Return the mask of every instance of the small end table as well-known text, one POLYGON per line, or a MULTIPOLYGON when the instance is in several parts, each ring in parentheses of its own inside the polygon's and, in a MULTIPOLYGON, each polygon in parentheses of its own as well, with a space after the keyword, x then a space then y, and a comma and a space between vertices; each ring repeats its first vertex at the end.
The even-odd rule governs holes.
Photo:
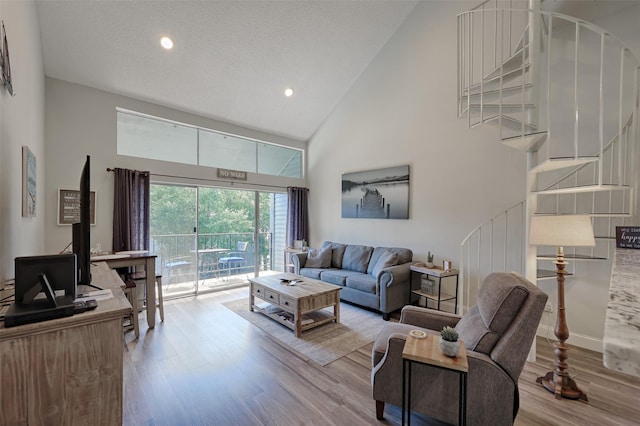
MULTIPOLYGON (((441 311, 441 302, 453 300, 454 306, 454 313, 457 314, 458 310, 458 296, 459 270, 453 269, 444 270, 438 267, 428 268, 425 266, 410 265, 410 284, 409 288, 410 292, 409 297, 409 303, 412 304, 412 294, 423 297, 429 300, 435 301, 437 305, 436 309, 441 311), (437 289, 437 293, 427 293, 419 288, 414 290, 413 279, 414 275, 433 277, 438 278, 437 289), (455 277, 455 292, 452 294, 443 293, 442 289, 442 278, 455 277)), ((426 307, 428 307, 428 300, 426 303, 426 307)))
POLYGON ((466 425, 466 397, 468 362, 465 348, 462 340, 460 340, 460 351, 456 357, 448 357, 443 354, 439 346, 439 335, 427 335, 426 338, 419 339, 408 335, 402 352, 403 362, 402 399, 402 425, 405 425, 405 406, 409 415, 407 424, 410 425, 411 419, 411 367, 413 363, 425 364, 459 373, 460 378, 459 391, 459 425, 466 425))

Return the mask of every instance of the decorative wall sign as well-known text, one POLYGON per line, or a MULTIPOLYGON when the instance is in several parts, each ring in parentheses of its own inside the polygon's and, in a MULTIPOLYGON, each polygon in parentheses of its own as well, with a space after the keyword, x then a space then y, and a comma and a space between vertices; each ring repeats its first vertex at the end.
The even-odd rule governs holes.
MULTIPOLYGON (((58 225, 71 225, 80 221, 80 190, 58 189, 58 225)), ((97 196, 95 191, 90 191, 90 221, 91 225, 96 225, 96 208, 95 210, 97 196)))
POLYGON ((22 217, 34 217, 36 212, 36 158, 27 146, 22 146, 22 217))
POLYGON ((226 169, 222 169, 218 168, 217 171, 217 176, 218 178, 222 178, 240 180, 247 180, 247 173, 243 171, 230 170, 226 169))
POLYGON ((616 226, 616 248, 640 249, 640 227, 624 227, 616 226))
POLYGON ((371 218, 394 219, 409 219, 409 165, 344 174, 342 176, 342 218, 371 218))

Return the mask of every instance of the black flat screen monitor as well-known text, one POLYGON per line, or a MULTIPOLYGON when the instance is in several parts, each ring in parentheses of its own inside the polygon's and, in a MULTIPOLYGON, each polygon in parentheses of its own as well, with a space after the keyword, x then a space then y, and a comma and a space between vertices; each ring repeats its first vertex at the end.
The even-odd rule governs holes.
POLYGON ((85 164, 82 171, 80 181, 80 201, 79 222, 73 224, 72 237, 73 253, 77 256, 78 274, 78 284, 87 285, 91 285, 90 262, 90 173, 90 156, 87 155, 85 164))
POLYGON ((72 296, 72 300, 76 298, 77 272, 76 256, 73 254, 62 254, 58 255, 53 255, 22 257, 15 258, 15 302, 19 304, 25 304, 30 302, 33 297, 43 289, 40 276, 45 276, 53 291, 64 291, 65 296, 72 296))

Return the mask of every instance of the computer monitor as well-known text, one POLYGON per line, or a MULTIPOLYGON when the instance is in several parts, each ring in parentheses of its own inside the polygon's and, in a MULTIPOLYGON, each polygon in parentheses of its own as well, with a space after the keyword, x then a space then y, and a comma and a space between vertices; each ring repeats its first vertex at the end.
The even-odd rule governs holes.
POLYGON ((41 256, 19 257, 15 258, 15 302, 19 304, 29 304, 37 294, 42 291, 49 299, 52 295, 47 293, 46 287, 43 283, 43 278, 50 286, 53 291, 64 291, 64 296, 71 296, 71 300, 76 299, 77 273, 76 255, 72 254, 62 254, 58 255, 47 255, 41 256))
POLYGON ((90 224, 91 220, 90 207, 90 156, 87 155, 85 164, 82 171, 80 181, 80 203, 79 222, 73 224, 72 235, 72 239, 73 253, 77 256, 78 276, 78 284, 87 285, 91 285, 90 261, 90 224))

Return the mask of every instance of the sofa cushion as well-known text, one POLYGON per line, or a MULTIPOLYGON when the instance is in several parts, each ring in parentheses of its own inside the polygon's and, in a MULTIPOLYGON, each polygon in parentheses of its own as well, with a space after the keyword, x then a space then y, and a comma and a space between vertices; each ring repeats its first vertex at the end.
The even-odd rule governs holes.
POLYGON ((382 256, 388 253, 394 253, 398 256, 397 265, 406 263, 411 262, 413 258, 413 254, 411 250, 405 248, 389 247, 375 247, 371 256, 368 268, 367 273, 373 274, 373 269, 376 265, 380 258, 382 256))
POLYGON ((322 244, 322 248, 330 246, 332 251, 331 266, 333 268, 342 268, 343 258, 346 246, 345 244, 330 242, 331 241, 326 241, 322 244))
POLYGON ((376 294, 376 285, 377 279, 373 276, 368 274, 364 274, 360 273, 360 274, 348 276, 346 279, 346 287, 352 288, 367 293, 376 294))
POLYGON ((338 285, 345 286, 347 278, 356 275, 360 275, 361 273, 354 271, 350 271, 342 269, 325 269, 320 273, 321 280, 332 284, 338 285))
POLYGON ((355 271, 363 273, 366 273, 371 255, 373 251, 372 247, 360 245, 347 245, 344 254, 342 261, 342 268, 346 270, 355 271))
POLYGON ((376 278, 382 271, 384 269, 398 264, 398 257, 396 253, 391 252, 387 252, 380 256, 372 270, 371 275, 376 278))
POLYGON ((305 263, 305 268, 327 268, 331 266, 331 261, 332 251, 330 247, 326 247, 319 250, 315 249, 310 249, 308 253, 306 262, 305 263))
POLYGON ((302 276, 319 280, 321 280, 321 274, 322 272, 327 270, 328 269, 318 268, 300 268, 299 274, 302 276))

